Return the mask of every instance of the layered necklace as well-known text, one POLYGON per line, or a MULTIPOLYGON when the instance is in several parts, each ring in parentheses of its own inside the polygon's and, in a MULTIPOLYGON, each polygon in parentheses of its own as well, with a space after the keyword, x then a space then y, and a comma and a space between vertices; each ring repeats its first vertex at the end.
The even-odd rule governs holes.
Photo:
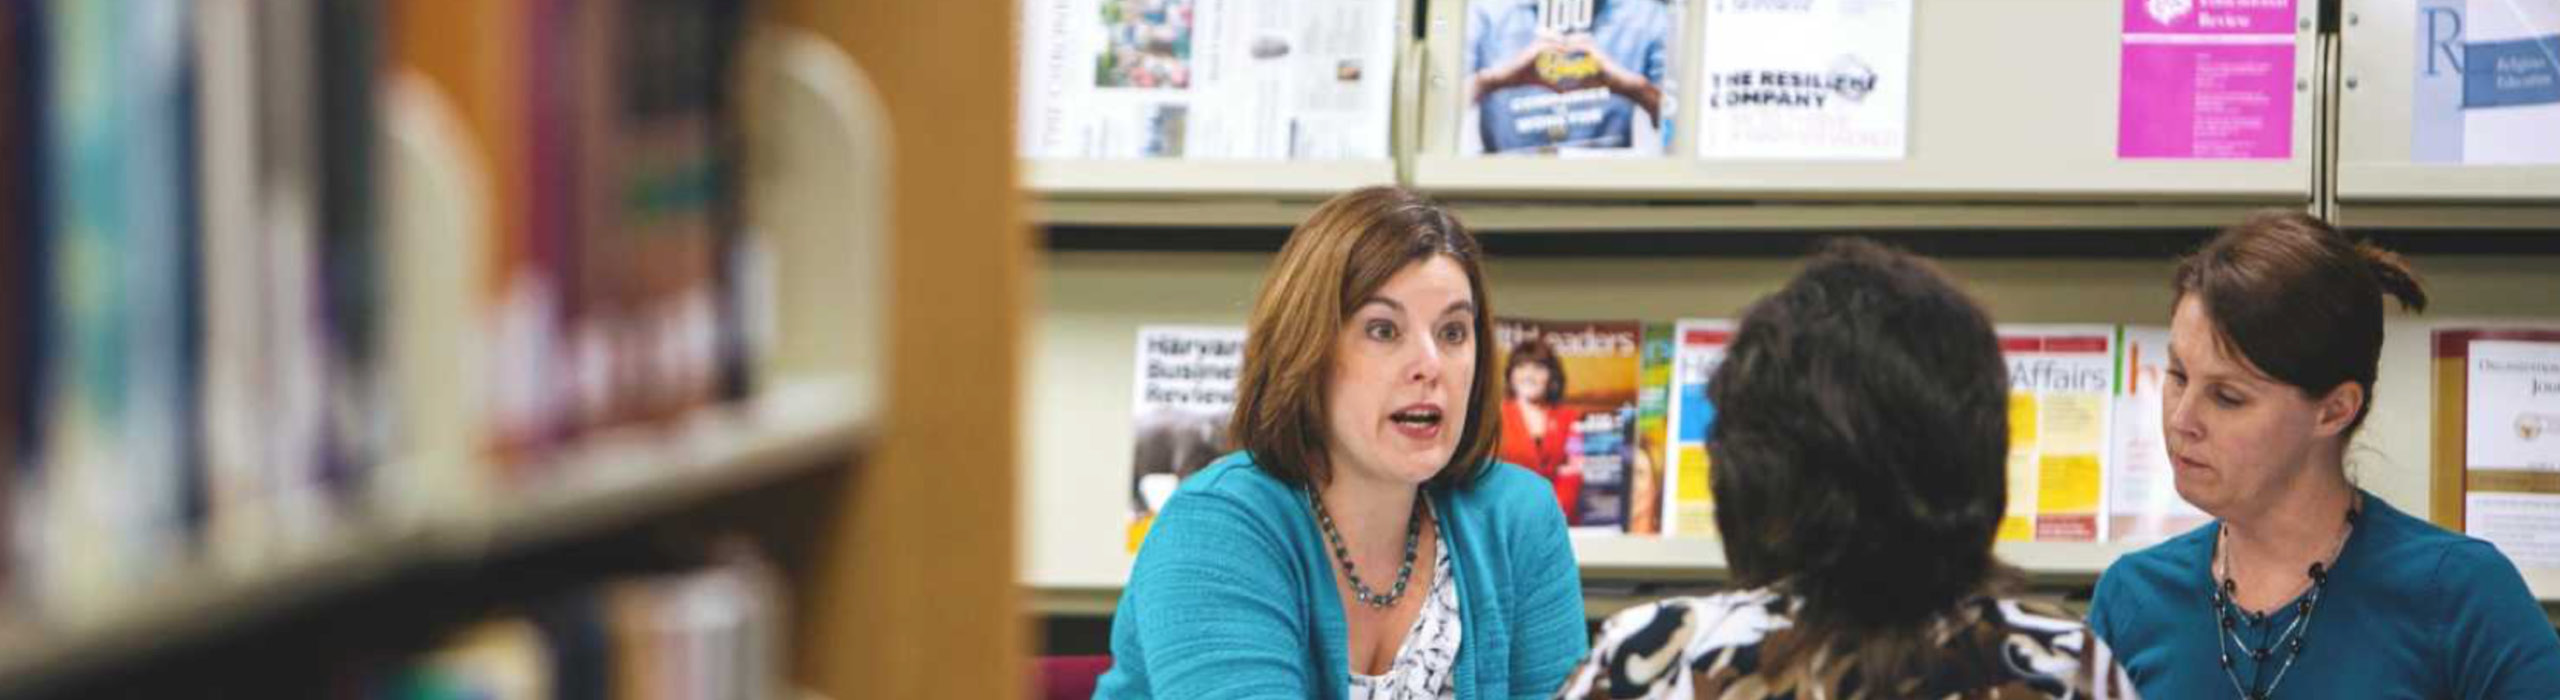
POLYGON ((1355 571, 1355 566, 1336 525, 1325 506, 1320 493, 1310 493, 1315 513, 1346 578, 1350 583, 1359 604, 1381 609, 1393 607, 1405 594, 1417 557, 1419 538, 1427 504, 1423 498, 1421 490, 1417 489, 1414 504, 1409 522, 1402 563, 1391 588, 1384 594, 1376 593, 1362 581, 1355 571))
POLYGON ((2249 700, 2267 700, 2305 650, 2311 617, 2325 594, 2325 587, 2330 573, 2354 529, 2360 513, 2359 500, 2352 500, 2345 514, 2345 526, 2326 558, 2308 565, 2310 588, 2296 603, 2297 615, 2281 632, 2261 646, 2253 646, 2240 636, 2238 629, 2240 620, 2247 620, 2252 627, 2263 624, 2273 613, 2262 615, 2242 610, 2236 601, 2237 589, 2235 566, 2230 555, 2228 526, 2219 528, 2213 576, 2219 583, 2213 589, 2212 600, 2218 627, 2216 631, 2220 665, 2240 697, 2249 700), (2252 678, 2245 685, 2237 674, 2233 650, 2235 646, 2253 662, 2252 678), (2275 675, 2261 689, 2257 686, 2279 650, 2284 655, 2275 665, 2275 675))

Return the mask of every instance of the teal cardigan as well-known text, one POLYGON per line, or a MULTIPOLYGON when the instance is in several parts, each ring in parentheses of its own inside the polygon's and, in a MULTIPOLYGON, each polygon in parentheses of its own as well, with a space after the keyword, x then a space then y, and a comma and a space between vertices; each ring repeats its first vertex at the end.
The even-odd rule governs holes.
MULTIPOLYGON (((1099 681, 1096 698, 1341 698, 1350 685, 1343 605, 1307 492, 1275 479, 1242 452, 1230 454, 1185 480, 1148 533, 1114 617, 1111 638, 1113 666, 1099 681)), ((1458 585, 1461 641, 1454 674, 1458 699, 1549 697, 1588 649, 1587 630, 1579 575, 1565 523, 1546 482, 1525 469, 1496 462, 1465 489, 1430 488, 1458 585)))

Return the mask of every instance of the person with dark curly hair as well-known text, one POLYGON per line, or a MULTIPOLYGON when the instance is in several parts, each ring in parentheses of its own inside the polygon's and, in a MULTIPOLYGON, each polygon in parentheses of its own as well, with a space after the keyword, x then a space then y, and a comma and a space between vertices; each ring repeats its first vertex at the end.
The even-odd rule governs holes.
POLYGON ((1994 538, 2006 506, 2010 381, 1989 317, 1932 264, 1905 253, 1854 238, 1829 244, 1783 289, 1751 306, 1707 389, 1719 413, 1708 437, 1717 522, 1737 591, 1662 601, 1624 611, 1606 622, 1589 655, 1557 696, 1575 698, 1753 698, 2132 697, 2131 685, 2102 642, 2065 610, 2011 598, 2020 576, 1993 556, 1994 538))

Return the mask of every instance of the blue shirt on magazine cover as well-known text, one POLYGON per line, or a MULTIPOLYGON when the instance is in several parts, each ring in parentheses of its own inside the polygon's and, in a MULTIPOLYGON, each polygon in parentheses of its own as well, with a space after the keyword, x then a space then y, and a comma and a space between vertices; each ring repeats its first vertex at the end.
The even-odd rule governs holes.
MULTIPOLYGON (((1660 150, 1661 144, 1633 144, 1635 119, 1654 119, 1641 113, 1635 102, 1596 85, 1557 91, 1534 85, 1503 88, 1478 99, 1479 127, 1486 153, 1551 151, 1559 148, 1660 150)), ((1669 47, 1676 17, 1661 0, 1591 0, 1598 3, 1588 28, 1594 45, 1613 62, 1659 86, 1668 79, 1672 54, 1669 47)), ((1534 43, 1540 30, 1539 0, 1478 0, 1470 4, 1465 68, 1471 74, 1511 59, 1534 43)))

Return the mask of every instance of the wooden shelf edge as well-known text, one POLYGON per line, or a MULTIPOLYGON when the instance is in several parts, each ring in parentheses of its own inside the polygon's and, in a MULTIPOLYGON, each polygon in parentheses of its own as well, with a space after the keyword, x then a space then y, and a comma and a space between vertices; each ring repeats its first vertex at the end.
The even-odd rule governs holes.
POLYGON ((541 490, 538 495, 438 529, 450 557, 485 558, 623 529, 707 500, 748 491, 806 473, 849 466, 872 442, 875 430, 870 409, 860 404, 852 389, 814 382, 782 386, 772 395, 744 404, 704 412, 670 434, 601 436, 551 465, 556 472, 585 478, 541 490))
POLYGON ((1021 163, 1024 191, 1054 199, 1107 198, 1119 197, 1153 199, 1214 197, 1261 198, 1321 198, 1362 186, 1395 184, 1395 162, 1389 158, 1310 161, 1202 160, 1067 160, 1023 159, 1021 163))
POLYGON ((675 449, 635 450, 633 443, 597 443, 564 458, 562 466, 592 469, 624 459, 621 480, 599 479, 474 513, 404 525, 366 526, 284 556, 279 564, 244 574, 207 563, 193 564, 121 608, 61 626, 47 626, 16 617, 0 625, 0 697, 14 697, 106 671, 122 660, 142 658, 290 614, 314 604, 387 587, 415 577, 553 543, 614 532, 701 503, 818 471, 850 467, 875 440, 873 414, 857 392, 831 382, 787 385, 742 405, 710 410, 658 445, 675 449))

